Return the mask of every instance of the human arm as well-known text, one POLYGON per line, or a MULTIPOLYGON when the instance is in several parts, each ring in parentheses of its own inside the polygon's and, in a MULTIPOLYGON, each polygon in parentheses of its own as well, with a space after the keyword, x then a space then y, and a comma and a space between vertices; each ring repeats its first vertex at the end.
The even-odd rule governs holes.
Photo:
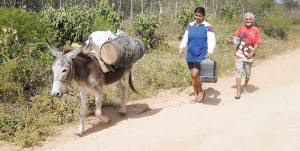
POLYGON ((216 46, 216 41, 215 34, 212 28, 212 27, 209 26, 208 28, 207 35, 207 40, 208 48, 207 52, 208 50, 207 57, 208 57, 212 54, 216 46))
POLYGON ((188 30, 185 30, 185 32, 181 41, 180 44, 178 52, 179 56, 182 57, 184 56, 184 49, 186 48, 188 41, 188 30))
POLYGON ((240 28, 238 28, 232 37, 231 35, 229 41, 231 44, 238 45, 239 45, 239 44, 241 40, 240 36, 241 32, 240 33, 240 28))
POLYGON ((254 56, 256 51, 258 47, 261 42, 261 37, 259 29, 256 29, 254 42, 251 52, 249 53, 249 57, 253 57, 254 56))

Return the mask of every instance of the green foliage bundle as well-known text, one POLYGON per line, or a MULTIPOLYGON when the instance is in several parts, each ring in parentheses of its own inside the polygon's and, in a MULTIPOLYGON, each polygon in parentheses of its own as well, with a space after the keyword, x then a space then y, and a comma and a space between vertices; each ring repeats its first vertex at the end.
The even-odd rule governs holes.
POLYGON ((155 48, 158 46, 159 42, 160 39, 155 35, 155 32, 159 25, 159 19, 157 16, 150 14, 139 14, 135 19, 133 25, 134 29, 136 34, 141 37, 143 42, 147 48, 155 48))
POLYGON ((262 25, 261 25, 265 34, 270 37, 275 38, 286 40, 287 39, 288 31, 291 25, 291 23, 286 19, 284 17, 272 14, 270 15, 265 16, 263 20, 262 25))

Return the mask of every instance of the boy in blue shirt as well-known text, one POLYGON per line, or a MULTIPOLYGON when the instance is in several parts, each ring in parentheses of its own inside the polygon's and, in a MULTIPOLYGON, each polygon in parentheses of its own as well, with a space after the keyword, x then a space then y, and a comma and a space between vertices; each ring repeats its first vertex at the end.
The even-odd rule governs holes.
POLYGON ((205 21, 205 9, 202 7, 197 7, 194 12, 195 17, 195 21, 194 21, 190 23, 185 31, 183 38, 180 44, 180 48, 178 52, 179 55, 182 56, 184 55, 184 50, 186 49, 187 50, 186 57, 189 69, 191 70, 192 82, 194 93, 195 95, 191 102, 198 102, 204 99, 205 92, 202 88, 202 83, 200 79, 200 62, 207 58, 212 53, 214 49, 216 44, 215 35, 213 29, 211 25, 205 21))

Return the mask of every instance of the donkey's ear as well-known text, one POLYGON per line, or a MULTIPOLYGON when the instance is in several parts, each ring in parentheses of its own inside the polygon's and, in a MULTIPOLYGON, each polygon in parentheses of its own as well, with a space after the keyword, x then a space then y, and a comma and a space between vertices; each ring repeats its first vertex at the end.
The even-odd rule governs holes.
POLYGON ((59 55, 64 53, 57 48, 50 45, 48 40, 46 38, 46 44, 48 48, 49 49, 53 56, 57 57, 59 55))
POLYGON ((79 48, 76 48, 71 51, 67 53, 66 52, 66 57, 69 59, 73 59, 74 58, 82 51, 82 47, 77 47, 79 48))

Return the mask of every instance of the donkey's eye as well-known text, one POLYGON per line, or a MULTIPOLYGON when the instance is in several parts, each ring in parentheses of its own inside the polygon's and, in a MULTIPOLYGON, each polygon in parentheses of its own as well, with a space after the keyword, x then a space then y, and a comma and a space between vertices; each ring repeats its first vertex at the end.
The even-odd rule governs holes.
POLYGON ((68 70, 65 69, 63 69, 62 72, 64 73, 68 70))

